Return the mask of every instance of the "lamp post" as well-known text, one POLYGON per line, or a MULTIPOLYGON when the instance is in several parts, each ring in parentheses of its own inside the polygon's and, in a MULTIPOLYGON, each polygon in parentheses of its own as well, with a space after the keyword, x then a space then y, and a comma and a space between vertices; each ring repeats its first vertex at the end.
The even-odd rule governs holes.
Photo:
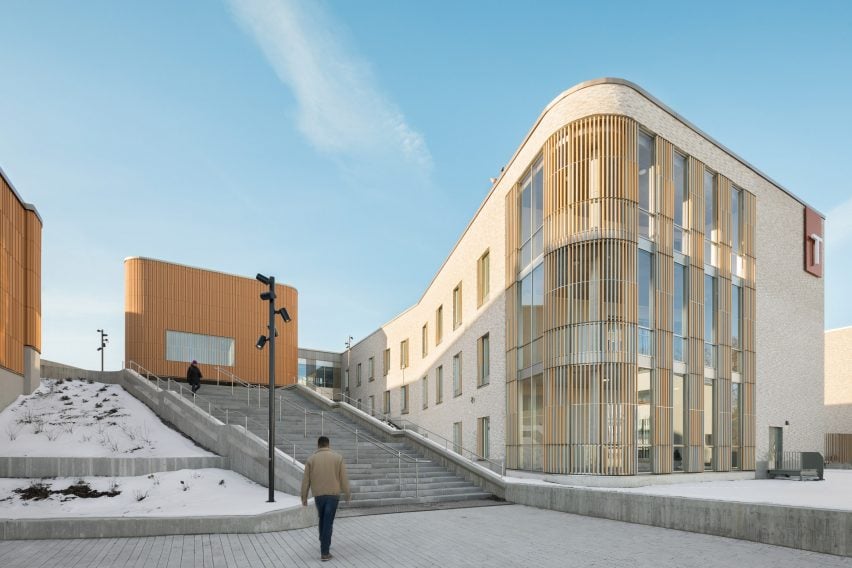
POLYGON ((105 371, 104 370, 104 353, 106 345, 108 342, 108 334, 102 329, 98 329, 97 331, 100 335, 100 347, 96 350, 101 352, 101 372, 105 371))
POLYGON ((354 338, 350 335, 347 339, 345 343, 347 350, 347 363, 346 374, 345 395, 348 397, 350 393, 350 386, 349 382, 351 377, 349 373, 350 365, 350 358, 352 341, 354 338))
POLYGON ((275 338, 278 334, 275 328, 275 314, 278 313, 287 324, 291 319, 285 307, 276 310, 275 305, 276 296, 275 291, 275 276, 267 277, 258 273, 255 278, 262 283, 268 285, 268 290, 260 294, 260 298, 269 303, 268 335, 261 335, 256 345, 257 349, 262 349, 269 342, 269 393, 268 416, 268 445, 269 449, 268 466, 268 502, 275 502, 274 495, 275 455, 275 338))

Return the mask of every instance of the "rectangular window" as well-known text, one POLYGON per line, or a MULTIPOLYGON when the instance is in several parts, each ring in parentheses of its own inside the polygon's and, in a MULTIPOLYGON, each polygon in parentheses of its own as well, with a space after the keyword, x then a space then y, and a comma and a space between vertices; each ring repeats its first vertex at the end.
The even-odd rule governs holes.
POLYGON ((685 422, 684 417, 684 404, 685 396, 683 375, 675 374, 673 377, 673 386, 672 390, 673 396, 673 417, 672 421, 673 429, 673 467, 674 471, 683 471, 684 441, 685 437, 684 426, 685 422))
POLYGON ((406 415, 409 411, 409 389, 408 385, 403 385, 400 390, 401 400, 401 413, 406 415))
POLYGON ((709 171, 705 170, 704 175, 705 211, 705 254, 704 263, 713 266, 717 266, 715 255, 716 249, 714 243, 718 242, 717 227, 716 196, 717 188, 717 180, 716 175, 709 171))
POLYGON ((386 376, 388 375, 390 366, 390 348, 388 348, 384 351, 383 358, 383 375, 386 376))
POLYGON ((477 341, 477 386, 483 386, 489 384, 490 366, 490 334, 486 334, 477 341))
POLYGON ((637 434, 638 472, 649 472, 651 468, 651 446, 652 442, 651 419, 651 371, 648 369, 639 369, 638 374, 637 387, 638 391, 637 420, 637 434))
POLYGON ((362 369, 362 365, 363 364, 359 363, 356 366, 356 386, 361 386, 362 380, 362 375, 361 371, 362 369))
POLYGON ((490 457, 490 422, 489 417, 480 417, 477 422, 477 452, 480 458, 487 459, 490 457))
MULTIPOLYGON (((344 389, 349 389, 349 369, 345 369, 344 374, 344 389)), ((325 386, 320 384, 319 383, 315 378, 313 383, 317 386, 325 386)))
POLYGON ((234 338, 204 335, 192 333, 166 330, 166 357, 167 361, 185 362, 189 363, 196 359, 197 363, 224 366, 234 366, 235 342, 234 338))
POLYGON ((368 411, 370 415, 374 415, 375 413, 375 396, 371 394, 368 398, 369 404, 368 411))
POLYGON ((704 462, 705 470, 709 471, 713 469, 713 451, 714 439, 713 435, 714 415, 713 386, 713 381, 705 378, 704 391, 704 415, 703 419, 704 427, 704 462))
POLYGON ((674 240, 673 242, 674 250, 687 255, 686 244, 686 234, 684 228, 684 220, 687 216, 688 196, 688 174, 687 157, 674 151, 673 162, 674 194, 674 240))
POLYGON ((453 385, 454 397, 460 396, 462 393, 462 353, 460 352, 453 357, 453 385))
POLYGON ((477 270, 477 307, 481 307, 484 302, 487 298, 489 294, 490 267, 489 252, 488 250, 478 259, 477 270))
POLYGON ((421 355, 424 359, 428 354, 428 322, 422 326, 421 335, 421 355))
POLYGON ((654 291, 653 280, 652 254, 640 249, 638 259, 638 291, 639 295, 638 310, 639 317, 638 322, 639 329, 638 331, 639 353, 643 355, 653 355, 653 336, 652 332, 653 322, 653 311, 654 307, 653 300, 654 291))
POLYGON ((436 391, 435 404, 441 404, 443 399, 443 366, 439 366, 436 368, 435 381, 436 391))
POLYGON ((462 323, 462 284, 461 282, 453 289, 453 330, 457 329, 462 323))
POLYGON ((687 329, 688 307, 687 292, 689 288, 687 282, 688 272, 687 267, 675 262, 674 269, 673 320, 673 360, 681 362, 686 362, 687 349, 686 344, 687 329))
POLYGON ((440 344, 442 340, 443 330, 443 307, 442 305, 437 308, 436 312, 435 331, 435 344, 436 346, 440 344))
POLYGON ((704 367, 715 368, 716 336, 716 300, 717 294, 715 277, 705 274, 704 303, 704 339, 705 343, 704 352, 704 367))
POLYGON ((521 183, 521 205, 519 209, 520 219, 519 225, 520 267, 522 271, 532 263, 542 254, 543 246, 543 160, 539 158, 524 177, 521 183))
POLYGON ((389 415, 391 410, 390 391, 386 390, 383 394, 383 405, 384 411, 383 409, 384 414, 389 415))
POLYGON ((741 287, 737 285, 732 285, 731 326, 732 348, 732 371, 738 373, 742 373, 742 328, 741 309, 742 291, 741 287))
POLYGON ((370 357, 368 360, 368 381, 373 381, 374 379, 374 357, 370 357))
POLYGON ((731 270, 734 275, 741 276, 741 267, 740 256, 742 252, 742 221, 743 217, 742 212, 742 206, 743 202, 742 191, 735 187, 731 187, 731 209, 732 213, 731 226, 731 270))
POLYGON ((638 137, 638 157, 639 179, 639 235, 646 238, 651 238, 651 210, 652 204, 651 200, 652 190, 652 170, 654 162, 654 140, 652 136, 640 131, 638 137))
POLYGON ((400 369, 406 369, 409 365, 409 340, 407 339, 400 342, 400 369))
POLYGON ((462 422, 454 422, 453 425, 453 443, 454 445, 453 450, 457 453, 462 454, 462 422))
POLYGON ((732 444, 731 452, 732 456, 731 463, 733 469, 741 469, 740 457, 741 443, 742 438, 741 433, 741 385, 736 382, 731 382, 731 402, 732 406, 731 410, 732 416, 732 444))
POLYGON ((424 376, 422 379, 422 408, 427 410, 428 406, 428 402, 429 398, 428 391, 428 376, 424 376))

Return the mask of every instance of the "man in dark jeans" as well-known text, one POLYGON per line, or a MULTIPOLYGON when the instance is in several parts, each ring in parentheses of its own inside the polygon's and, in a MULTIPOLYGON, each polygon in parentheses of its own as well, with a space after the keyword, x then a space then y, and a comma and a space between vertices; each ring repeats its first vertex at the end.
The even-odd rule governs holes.
POLYGON ((307 506, 309 489, 313 494, 319 517, 319 534, 321 549, 321 560, 326 561, 331 559, 330 549, 333 524, 341 491, 345 496, 348 504, 351 499, 351 494, 345 466, 342 456, 330 450, 328 437, 322 436, 318 439, 318 450, 310 456, 305 464, 305 469, 301 489, 302 506, 307 506))
POLYGON ((187 382, 191 385, 191 389, 194 394, 200 387, 200 381, 202 377, 202 373, 197 365, 197 361, 193 360, 187 371, 187 382))

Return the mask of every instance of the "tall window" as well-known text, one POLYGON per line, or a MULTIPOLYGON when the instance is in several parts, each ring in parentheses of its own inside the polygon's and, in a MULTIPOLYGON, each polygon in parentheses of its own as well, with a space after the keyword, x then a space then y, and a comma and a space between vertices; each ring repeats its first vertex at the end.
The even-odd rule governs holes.
POLYGON ((536 260, 542 254, 543 234, 542 230, 543 220, 543 181, 542 160, 538 159, 523 179, 521 183, 520 233, 518 241, 521 245, 520 258, 520 267, 522 271, 536 260))
POLYGON ((368 360, 368 381, 373 381, 374 379, 374 357, 370 357, 368 360))
POLYGON ((443 366, 437 366, 435 373, 435 387, 436 389, 435 404, 441 404, 443 399, 443 366))
POLYGON ((422 326, 421 335, 421 343, 422 347, 421 354, 422 358, 425 358, 428 354, 428 322, 422 326))
POLYGON ((705 211, 705 240, 704 263, 708 265, 717 266, 716 255, 716 248, 714 244, 718 241, 717 226, 716 198, 717 188, 717 180, 716 175, 709 171, 705 170, 704 175, 705 211))
POLYGON ((652 186, 651 181, 652 169, 654 162, 654 140, 652 136, 640 131, 638 138, 638 157, 639 179, 639 235, 651 239, 651 202, 652 186))
POLYGON ((477 307, 481 306, 487 298, 489 294, 490 266, 489 251, 486 251, 479 259, 477 265, 477 307))
POLYGON ((643 355, 653 355, 652 345, 653 307, 653 300, 654 288, 652 284, 653 273, 652 266, 652 254, 640 249, 638 257, 638 287, 639 299, 638 342, 639 353, 643 355))
POLYGON ((480 337, 477 343, 477 386, 482 386, 489 384, 490 366, 490 334, 485 334, 484 336, 480 337))
POLYGON ((687 157, 674 151, 673 162, 674 192, 674 238, 673 245, 675 250, 687 255, 686 242, 686 238, 684 228, 684 220, 687 214, 688 194, 688 182, 687 157))
POLYGON ((687 283, 688 273, 687 267, 675 262, 674 269, 673 320, 673 360, 681 362, 686 362, 686 356, 687 350, 686 346, 688 307, 686 294, 689 288, 687 283))
POLYGON ((374 415, 375 413, 375 396, 371 394, 368 398, 368 410, 370 415, 374 415))
POLYGON ((453 357, 453 383, 454 397, 460 396, 462 393, 462 353, 460 352, 453 357))
POLYGON ((673 431, 673 467, 674 471, 683 471, 684 451, 684 441, 685 437, 684 426, 685 422, 684 417, 684 411, 685 407, 684 402, 685 393, 684 388, 684 379, 683 375, 675 374, 673 377, 672 399, 673 407, 673 417, 672 421, 673 431))
POLYGON ((741 384, 737 382, 731 382, 731 395, 732 433, 731 464, 733 469, 741 469, 741 445, 742 441, 741 426, 741 384))
POLYGON ((428 374, 422 378, 422 393, 421 391, 422 399, 422 408, 427 410, 428 406, 429 395, 428 392, 428 374))
POLYGON ((462 452, 462 422, 454 422, 453 425, 453 443, 455 452, 461 454, 462 452))
POLYGON ((409 412, 409 389, 408 385, 402 385, 400 391, 401 401, 401 413, 405 414, 409 412))
POLYGON ((356 386, 361 386, 362 378, 361 369, 362 371, 362 365, 363 364, 359 363, 356 366, 356 386))
POLYGON ((400 368, 403 369, 407 368, 409 365, 409 340, 407 339, 400 342, 400 368))
POLYGON ((638 471, 643 472, 650 471, 650 462, 652 438, 651 425, 651 370, 647 369, 639 369, 637 385, 638 394, 637 417, 637 437, 638 459, 638 471))
POLYGON ((714 368, 716 363, 716 349, 715 345, 716 341, 716 301, 717 293, 715 277, 705 274, 704 301, 704 366, 714 368))
POLYGON ((732 213, 731 232, 731 269, 734 275, 740 275, 740 268, 739 257, 742 251, 742 191, 735 187, 731 187, 731 209, 732 213))
POLYGON ((705 470, 713 470, 713 452, 714 438, 713 434, 714 416, 713 385, 713 381, 705 378, 704 391, 704 460, 705 470))
POLYGON ((732 371, 738 373, 742 373, 742 331, 741 304, 742 292, 741 287, 737 285, 732 285, 731 325, 732 347, 732 371))
POLYGON ((390 391, 386 390, 383 394, 383 403, 384 411, 383 409, 384 414, 389 415, 391 411, 390 395, 390 391))
POLYGON ((462 284, 460 281, 453 291, 453 330, 457 329, 462 323, 462 284))
POLYGON ((542 361, 542 342, 544 314, 544 265, 541 261, 533 270, 526 273, 521 280, 518 288, 517 341, 517 369, 522 370, 542 361))
POLYGON ((383 375, 386 376, 388 375, 390 366, 390 348, 387 348, 383 354, 383 375))
POLYGON ((440 344, 442 340, 443 330, 443 307, 442 305, 437 308, 436 312, 435 331, 435 344, 436 346, 440 344))
POLYGON ((484 459, 488 459, 490 456, 490 421, 489 417, 480 417, 477 422, 477 452, 479 456, 484 459))

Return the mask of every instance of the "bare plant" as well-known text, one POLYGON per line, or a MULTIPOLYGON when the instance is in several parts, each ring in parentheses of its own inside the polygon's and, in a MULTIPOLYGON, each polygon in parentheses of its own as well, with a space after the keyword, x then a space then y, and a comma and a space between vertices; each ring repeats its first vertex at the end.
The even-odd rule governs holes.
POLYGON ((113 478, 110 482, 108 487, 110 492, 115 492, 119 486, 118 481, 117 479, 113 478))
POLYGON ((44 431, 44 420, 40 417, 36 417, 32 423, 33 431, 35 434, 39 434, 44 431))
POLYGON ((151 433, 150 428, 147 422, 144 422, 142 426, 139 431, 139 436, 142 441, 149 446, 153 446, 153 442, 151 438, 151 433))
POLYGON ((191 487, 192 486, 188 483, 182 480, 180 481, 181 487, 181 489, 184 491, 189 491, 191 487))
POLYGON ((65 433, 72 434, 74 429, 74 423, 72 422, 68 422, 64 424, 62 428, 65 433))
POLYGON ((149 490, 145 490, 145 491, 138 489, 134 491, 134 498, 137 502, 141 502, 147 498, 149 494, 149 490))
POLYGON ((15 441, 24 426, 15 423, 11 423, 6 426, 6 431, 10 441, 15 441))
POLYGON ((62 433, 61 429, 56 428, 48 430, 45 430, 45 433, 49 441, 54 441, 58 439, 62 433))
POLYGON ((117 440, 113 439, 111 435, 105 432, 101 436, 99 440, 101 444, 109 449, 114 453, 119 453, 120 447, 117 440))
POLYGON ((26 408, 22 414, 16 421, 20 424, 32 424, 37 418, 32 408, 26 408))

